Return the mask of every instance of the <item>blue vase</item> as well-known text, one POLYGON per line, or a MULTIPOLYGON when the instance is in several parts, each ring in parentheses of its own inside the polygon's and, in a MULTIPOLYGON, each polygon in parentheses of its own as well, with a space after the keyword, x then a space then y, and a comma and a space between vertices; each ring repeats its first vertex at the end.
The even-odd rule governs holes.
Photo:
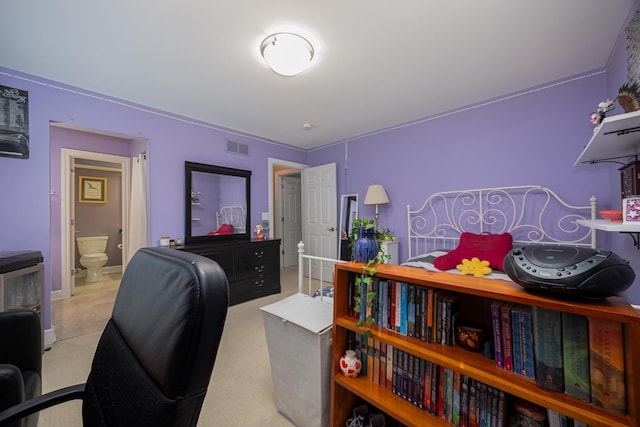
POLYGON ((371 260, 375 260, 378 253, 378 243, 375 237, 375 228, 372 227, 367 229, 365 226, 359 226, 358 233, 354 246, 354 261, 364 263, 366 263, 371 260))

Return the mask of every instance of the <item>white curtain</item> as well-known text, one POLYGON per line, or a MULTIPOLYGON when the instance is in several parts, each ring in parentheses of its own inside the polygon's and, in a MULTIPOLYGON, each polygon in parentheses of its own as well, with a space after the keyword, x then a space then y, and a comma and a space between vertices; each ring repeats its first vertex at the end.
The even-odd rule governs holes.
POLYGON ((128 237, 127 260, 130 260, 138 249, 148 246, 147 227, 147 208, 146 165, 146 154, 141 154, 132 159, 131 198, 128 237))

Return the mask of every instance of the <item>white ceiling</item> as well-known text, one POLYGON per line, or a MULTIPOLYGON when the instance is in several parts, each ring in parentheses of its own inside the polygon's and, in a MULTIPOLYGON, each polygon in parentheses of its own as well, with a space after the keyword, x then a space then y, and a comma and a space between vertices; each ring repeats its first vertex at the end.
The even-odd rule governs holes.
POLYGON ((382 130, 576 75, 604 69, 620 32, 635 0, 447 0, 403 0, 398 2, 357 0, 278 0, 274 1, 236 0, 135 1, 39 0, 0 0, 0 66, 261 137, 308 149, 382 130), (282 77, 270 71, 258 57, 261 39, 279 29, 296 29, 311 40, 317 52, 313 67, 296 77, 282 77), (302 130, 305 122, 313 124, 312 130, 302 130))

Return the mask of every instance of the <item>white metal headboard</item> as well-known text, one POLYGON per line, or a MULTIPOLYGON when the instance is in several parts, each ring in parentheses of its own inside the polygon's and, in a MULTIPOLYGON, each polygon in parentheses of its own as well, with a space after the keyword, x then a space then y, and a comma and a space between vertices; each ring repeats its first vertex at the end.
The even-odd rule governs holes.
POLYGON ((220 211, 216 213, 217 220, 217 224, 218 230, 222 224, 232 224, 234 227, 234 233, 246 233, 246 209, 242 206, 225 206, 220 208, 220 211))
POLYGON ((413 210, 407 204, 407 217, 409 246, 408 258, 439 249, 453 249, 457 246, 460 234, 466 232, 495 234, 509 232, 513 237, 514 244, 536 243, 541 244, 565 244, 596 248, 596 231, 575 222, 579 219, 596 219, 596 199, 593 195, 588 206, 574 206, 565 202, 551 189, 541 186, 529 185, 443 192, 435 193, 429 196, 420 208, 413 210))

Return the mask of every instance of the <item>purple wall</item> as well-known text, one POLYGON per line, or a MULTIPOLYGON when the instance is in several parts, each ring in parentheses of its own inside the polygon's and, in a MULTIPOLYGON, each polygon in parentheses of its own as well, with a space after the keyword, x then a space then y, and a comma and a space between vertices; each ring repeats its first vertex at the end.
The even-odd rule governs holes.
MULTIPOLYGON (((90 93, 0 67, 0 84, 29 91, 30 160, 19 160, 0 157, 0 178, 4 183, 0 188, 0 250, 41 250, 45 259, 45 327, 50 328, 50 291, 55 280, 60 280, 59 254, 54 252, 60 245, 55 217, 60 214, 56 196, 59 192, 55 156, 59 167, 59 146, 53 144, 50 121, 72 124, 78 127, 129 136, 134 140, 127 148, 127 156, 146 149, 148 154, 150 245, 157 245, 160 236, 183 237, 184 217, 184 160, 252 170, 251 217, 255 223, 268 208, 268 158, 318 165, 333 162, 337 163, 339 193, 359 193, 361 216, 373 217, 374 208, 362 204, 367 187, 371 183, 384 184, 392 203, 380 207, 380 226, 389 228, 400 237, 400 259, 406 258, 406 204, 417 205, 430 193, 444 190, 525 184, 548 185, 573 204, 585 204, 591 195, 597 196, 600 208, 619 207, 619 178, 616 165, 606 164, 572 166, 593 132, 588 116, 603 99, 615 97, 618 88, 626 79, 626 59, 623 40, 614 49, 606 72, 598 72, 437 117, 422 122, 310 151, 306 151, 161 112, 143 106, 129 105, 98 94, 90 93), (227 139, 249 145, 249 156, 225 153, 227 139)), ((627 235, 598 232, 599 246, 609 248, 629 260, 636 271, 640 271, 640 255, 627 235)), ((633 303, 640 304, 640 288, 637 284, 624 294, 633 303)), ((105 152, 106 143, 95 141, 95 151, 105 152)))
MULTIPOLYGON (((158 245, 159 236, 184 237, 184 160, 249 170, 253 171, 251 202, 251 218, 260 218, 260 212, 268 210, 268 197, 267 180, 258 178, 268 176, 268 157, 299 163, 307 163, 307 153, 303 150, 240 134, 140 106, 130 105, 102 96, 0 67, 0 84, 29 91, 30 159, 22 160, 0 157, 0 178, 4 184, 0 188, 1 207, 0 212, 0 251, 33 249, 42 251, 45 261, 45 326, 50 329, 50 291, 54 280, 60 281, 60 253, 52 253, 51 248, 60 248, 59 235, 54 238, 51 216, 60 214, 55 194, 49 195, 60 182, 50 178, 50 156, 59 156, 59 149, 50 148, 50 121, 70 124, 82 128, 129 136, 135 140, 127 151, 127 156, 139 152, 143 140, 147 140, 149 191, 149 245, 158 245), (249 156, 225 153, 227 139, 249 145, 249 156)), ((103 151, 106 143, 96 142, 94 151, 103 151)))

